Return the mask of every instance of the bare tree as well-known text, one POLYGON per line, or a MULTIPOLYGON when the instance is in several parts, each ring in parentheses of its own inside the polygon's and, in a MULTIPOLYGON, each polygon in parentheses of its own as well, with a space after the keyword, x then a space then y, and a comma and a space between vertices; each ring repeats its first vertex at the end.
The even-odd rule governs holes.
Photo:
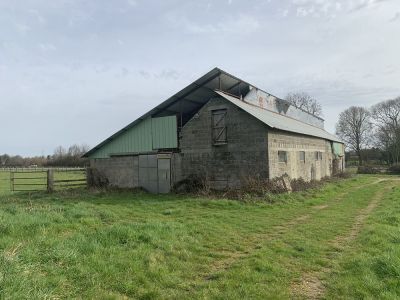
POLYGON ((292 104, 294 106, 316 116, 322 116, 322 108, 321 106, 315 98, 304 92, 298 92, 294 93, 290 93, 286 96, 286 100, 292 104))
POLYGON ((376 134, 378 146, 379 146, 389 153, 391 157, 391 161, 394 163, 399 163, 400 159, 400 97, 397 97, 396 99, 384 101, 374 105, 371 109, 373 119, 375 122, 377 134, 376 134))
POLYGON ((359 160, 359 164, 362 165, 363 160, 362 155, 362 149, 368 146, 371 140, 372 136, 372 124, 370 120, 370 114, 368 110, 363 107, 359 107, 353 106, 343 111, 339 116, 339 120, 336 126, 336 133, 346 144, 350 148, 355 151, 357 155, 359 160))
POLYGON ((9 155, 5 154, 3 155, 1 155, 0 158, 0 165, 5 166, 8 161, 9 161, 10 157, 9 155))
POLYGON ((58 146, 54 151, 54 157, 58 157, 60 158, 66 155, 67 152, 64 147, 60 146, 58 146))

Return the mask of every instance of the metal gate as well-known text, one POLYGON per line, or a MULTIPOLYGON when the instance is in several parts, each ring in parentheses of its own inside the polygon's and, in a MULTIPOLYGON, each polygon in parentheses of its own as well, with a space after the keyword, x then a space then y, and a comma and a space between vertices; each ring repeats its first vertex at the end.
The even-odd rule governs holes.
POLYGON ((171 182, 171 161, 169 157, 159 157, 158 160, 158 193, 168 193, 170 192, 171 182))
POLYGON ((139 155, 139 186, 152 193, 166 193, 170 192, 171 180, 171 162, 169 153, 165 155, 161 154, 159 155, 153 154, 149 155, 139 155))
POLYGON ((140 155, 139 158, 139 186, 152 193, 158 193, 158 184, 157 161, 157 155, 140 155))

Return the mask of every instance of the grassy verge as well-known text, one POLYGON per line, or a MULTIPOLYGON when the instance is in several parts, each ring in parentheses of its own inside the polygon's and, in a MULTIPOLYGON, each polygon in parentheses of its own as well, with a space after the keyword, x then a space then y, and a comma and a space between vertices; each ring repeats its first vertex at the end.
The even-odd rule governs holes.
MULTIPOLYGON (((328 184, 321 189, 275 196, 274 204, 260 203, 244 203, 236 201, 206 199, 172 195, 150 195, 142 193, 118 192, 89 192, 82 190, 68 191, 51 194, 17 194, 0 196, 0 247, 2 254, 0 261, 0 294, 6 298, 81 298, 116 299, 124 297, 148 299, 157 298, 284 298, 304 296, 296 289, 307 274, 317 274, 327 287, 324 295, 334 295, 330 287, 335 285, 335 274, 340 274, 343 267, 341 254, 351 250, 336 251, 333 242, 339 236, 346 236, 361 210, 368 206, 372 197, 393 184, 389 182, 376 183, 376 177, 360 176, 355 178, 328 184), (335 272, 324 272, 327 268, 335 272)), ((392 205, 385 197, 379 210, 384 212, 391 209, 392 205)), ((370 244, 361 244, 357 238, 357 244, 362 249, 370 244)), ((367 224, 374 224, 371 217, 367 224)), ((343 286, 343 296, 347 293, 343 286)), ((395 217, 400 218, 399 212, 395 217)))

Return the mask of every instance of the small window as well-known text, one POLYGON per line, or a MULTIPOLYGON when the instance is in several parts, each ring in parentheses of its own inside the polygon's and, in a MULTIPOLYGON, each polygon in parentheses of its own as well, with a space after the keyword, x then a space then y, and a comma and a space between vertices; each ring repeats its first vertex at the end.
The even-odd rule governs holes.
POLYGON ((317 151, 316 153, 315 151, 315 160, 322 160, 322 152, 317 151))
POLYGON ((227 142, 227 137, 226 118, 227 110, 225 109, 218 109, 220 110, 216 110, 212 111, 212 137, 214 145, 219 145, 228 143, 227 142))
POLYGON ((283 162, 286 163, 287 161, 287 152, 285 151, 278 151, 278 158, 279 162, 283 162))
POLYGON ((315 154, 315 160, 318 160, 319 158, 319 154, 318 153, 320 152, 316 151, 315 154))
POLYGON ((299 154, 299 158, 300 162, 301 162, 305 163, 305 151, 300 151, 299 154))

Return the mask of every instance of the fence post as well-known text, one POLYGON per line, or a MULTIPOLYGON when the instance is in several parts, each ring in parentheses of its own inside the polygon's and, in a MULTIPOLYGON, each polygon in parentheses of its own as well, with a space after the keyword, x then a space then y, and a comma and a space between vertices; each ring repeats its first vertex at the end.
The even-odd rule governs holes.
POLYGON ((48 169, 47 172, 47 190, 48 192, 52 192, 54 189, 54 174, 52 169, 48 169))
POLYGON ((10 172, 10 189, 13 193, 14 191, 14 174, 11 170, 10 172))

